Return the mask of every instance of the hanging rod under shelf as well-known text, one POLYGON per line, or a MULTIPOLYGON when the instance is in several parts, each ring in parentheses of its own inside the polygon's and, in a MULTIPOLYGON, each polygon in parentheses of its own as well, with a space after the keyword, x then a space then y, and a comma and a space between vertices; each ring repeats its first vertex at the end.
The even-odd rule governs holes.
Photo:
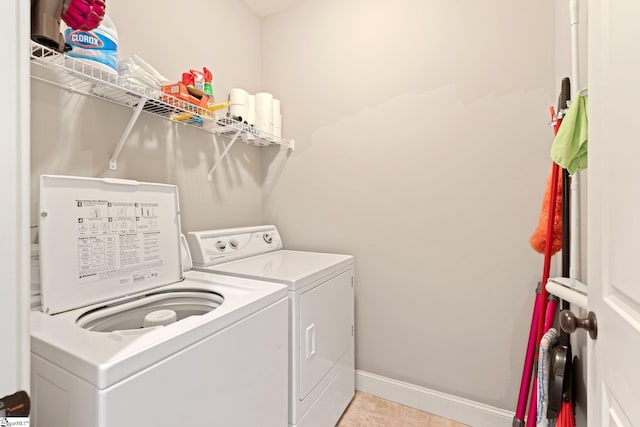
POLYGON ((69 57, 55 50, 31 41, 31 77, 64 88, 71 92, 95 97, 134 109, 132 116, 109 162, 110 169, 117 169, 117 158, 137 120, 142 111, 157 116, 174 123, 189 126, 214 135, 226 135, 233 138, 231 142, 209 172, 208 177, 211 181, 213 172, 236 140, 241 139, 247 144, 261 146, 279 145, 294 151, 294 141, 282 138, 263 132, 258 132, 244 124, 217 112, 213 112, 164 93, 159 90, 137 84, 113 72, 109 72, 95 66, 89 62, 69 57), (183 116, 191 117, 185 120, 175 121, 174 117, 183 116))

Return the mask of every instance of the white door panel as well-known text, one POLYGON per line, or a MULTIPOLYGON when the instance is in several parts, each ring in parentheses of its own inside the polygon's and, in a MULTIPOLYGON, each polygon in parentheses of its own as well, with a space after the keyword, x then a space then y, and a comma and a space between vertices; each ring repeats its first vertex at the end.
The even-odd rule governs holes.
POLYGON ((607 425, 611 427, 634 427, 621 409, 619 404, 608 392, 607 387, 603 385, 604 404, 603 407, 606 408, 606 412, 602 415, 605 417, 605 421, 600 425, 607 425))
POLYGON ((637 101, 640 90, 640 57, 633 50, 640 42, 640 3, 635 0, 590 0, 589 5, 589 166, 588 211, 588 260, 589 310, 594 312, 598 319, 598 338, 588 343, 588 427, 625 426, 640 426, 640 362, 640 233, 640 175, 638 165, 640 153, 640 122, 637 101))

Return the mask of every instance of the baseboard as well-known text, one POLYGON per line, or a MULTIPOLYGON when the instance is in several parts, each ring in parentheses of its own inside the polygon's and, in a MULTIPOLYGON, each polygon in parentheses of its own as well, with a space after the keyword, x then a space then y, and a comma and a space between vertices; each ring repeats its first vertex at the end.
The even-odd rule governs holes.
POLYGON ((370 394, 398 403, 476 427, 511 427, 514 413, 487 405, 400 381, 362 371, 356 369, 356 390, 370 394))

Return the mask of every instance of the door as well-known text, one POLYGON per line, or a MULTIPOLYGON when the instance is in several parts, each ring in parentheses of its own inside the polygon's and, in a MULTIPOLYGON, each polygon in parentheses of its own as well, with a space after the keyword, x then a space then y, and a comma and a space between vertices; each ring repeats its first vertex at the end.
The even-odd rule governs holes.
POLYGON ((598 338, 587 343, 588 371, 588 427, 625 426, 640 426, 640 282, 640 104, 640 55, 637 48, 640 43, 640 3, 636 0, 589 0, 589 118, 588 249, 587 267, 589 291, 589 309, 598 316, 598 338))
POLYGON ((29 378, 29 336, 28 332, 29 286, 29 161, 29 61, 28 57, 29 13, 29 2, 20 0, 3 0, 0 4, 0 38, 3 42, 3 64, 0 68, 0 80, 3 86, 3 96, 0 105, 0 127, 2 134, 0 141, 0 204, 2 211, 0 225, 0 328, 0 398, 20 390, 28 390, 29 378))

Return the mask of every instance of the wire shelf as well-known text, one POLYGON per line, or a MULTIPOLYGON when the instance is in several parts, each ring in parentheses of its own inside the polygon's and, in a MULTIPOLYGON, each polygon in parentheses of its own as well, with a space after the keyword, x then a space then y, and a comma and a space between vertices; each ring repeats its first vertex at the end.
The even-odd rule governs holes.
POLYGON ((93 65, 89 62, 69 57, 55 50, 31 41, 31 77, 64 88, 72 92, 100 98, 154 115, 173 122, 200 129, 211 134, 235 136, 248 144, 260 146, 281 145, 293 150, 293 140, 289 140, 256 130, 252 127, 221 114, 182 100, 153 88, 139 85, 126 78, 119 76, 115 71, 110 72, 93 65))

